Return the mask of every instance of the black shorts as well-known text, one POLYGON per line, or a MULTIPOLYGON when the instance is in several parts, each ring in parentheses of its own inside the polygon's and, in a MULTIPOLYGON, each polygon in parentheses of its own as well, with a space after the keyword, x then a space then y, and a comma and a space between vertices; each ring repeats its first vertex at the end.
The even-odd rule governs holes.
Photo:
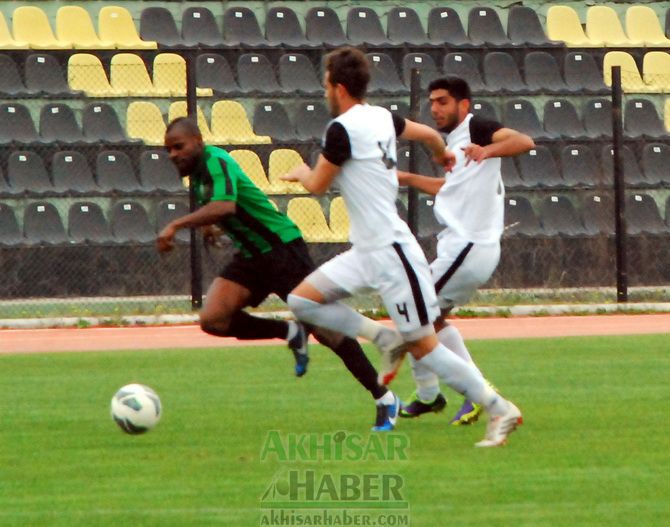
POLYGON ((285 301, 289 293, 309 275, 316 267, 309 254, 306 243, 300 238, 286 244, 275 247, 269 252, 255 257, 247 258, 238 253, 228 265, 224 267, 219 276, 243 286, 252 293, 247 305, 258 306, 269 294, 274 293, 285 301))

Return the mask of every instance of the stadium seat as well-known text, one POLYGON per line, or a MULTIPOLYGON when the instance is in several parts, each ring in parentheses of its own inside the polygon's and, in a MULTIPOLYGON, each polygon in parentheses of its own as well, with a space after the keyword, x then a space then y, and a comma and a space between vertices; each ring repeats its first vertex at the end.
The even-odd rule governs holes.
POLYGON ((136 50, 147 49, 156 49, 158 44, 154 41, 145 41, 140 38, 135 27, 134 22, 130 13, 127 9, 117 6, 107 6, 102 7, 98 15, 98 32, 101 40, 114 42, 117 48, 122 49, 136 50))
POLYGON ((412 46, 425 46, 429 44, 426 33, 416 12, 412 9, 408 7, 394 7, 388 12, 387 19, 387 35, 389 40, 395 44, 402 44, 412 46))
POLYGON ((133 53, 117 53, 111 58, 110 73, 110 85, 115 92, 124 93, 132 97, 166 97, 170 95, 169 90, 163 89, 162 91, 155 88, 150 77, 145 64, 143 60, 140 56, 133 53))
POLYGON ((469 39, 473 44, 497 47, 512 47, 513 45, 511 41, 507 36, 504 30, 499 16, 495 9, 488 7, 474 7, 470 9, 468 17, 468 35, 469 39))
POLYGON ((235 79, 233 71, 225 57, 223 55, 212 53, 205 53, 198 55, 196 63, 196 82, 198 87, 211 89, 218 94, 231 94, 240 92, 240 88, 235 79))
POLYGON ((19 49, 28 49, 30 46, 28 42, 21 41, 15 40, 10 31, 3 13, 0 11, 0 49, 6 50, 19 49))
POLYGON ((255 106, 253 118, 253 131, 259 135, 270 136, 274 142, 296 142, 296 134, 293 126, 290 121, 285 108, 280 102, 264 101, 258 101, 255 106))
POLYGON ((7 181, 1 168, 0 169, 0 196, 6 197, 10 197, 13 193, 7 181))
POLYGON ((560 137, 564 139, 582 139, 587 137, 586 132, 582 125, 574 105, 567 99, 548 100, 544 107, 544 128, 547 136, 554 137, 560 137))
POLYGON ((503 157, 501 160, 501 173, 504 185, 507 189, 519 189, 529 186, 522 180, 515 162, 514 158, 510 157, 503 157))
POLYGON ((48 174, 41 156, 33 152, 27 151, 14 151, 9 156, 7 160, 7 180, 13 193, 24 194, 24 193, 41 195, 54 192, 54 188, 48 174))
POLYGON ((70 89, 83 91, 86 96, 91 97, 123 97, 127 96, 127 92, 123 91, 116 92, 110 84, 109 80, 100 60, 97 56, 90 54, 79 53, 71 56, 68 61, 68 82, 70 89))
POLYGON ((472 54, 465 52, 453 52, 445 55, 443 61, 443 71, 445 75, 459 77, 466 80, 472 92, 477 93, 488 91, 481 76, 476 60, 472 54))
POLYGON ((586 234, 586 231, 572 203, 567 197, 563 196, 552 195, 544 198, 540 204, 539 209, 540 219, 545 234, 551 236, 577 236, 586 234))
POLYGON ((403 81, 408 89, 410 88, 411 78, 411 73, 412 69, 418 69, 420 73, 421 85, 421 89, 426 89, 431 81, 440 76, 440 72, 431 56, 425 53, 408 53, 404 55, 402 62, 402 69, 403 81))
POLYGON ((139 178, 142 188, 149 191, 172 192, 184 192, 185 188, 181 181, 179 173, 176 166, 170 159, 166 151, 162 149, 146 150, 141 153, 139 163, 139 178))
POLYGON ((14 141, 23 143, 38 142, 39 138, 31 116, 27 108, 23 104, 17 103, 5 103, 0 105, 0 143, 8 144, 14 141))
POLYGON ((578 93, 583 92, 597 94, 609 94, 611 90, 604 84, 603 77, 594 58, 590 53, 578 52, 570 52, 565 55, 564 62, 564 72, 566 84, 571 91, 578 93))
POLYGON ((344 200, 340 195, 331 200, 329 210, 329 226, 333 236, 333 241, 338 242, 347 242, 349 239, 350 223, 346 207, 344 200))
POLYGON ((155 237, 155 231, 151 224, 146 210, 139 202, 125 200, 115 204, 112 209, 111 214, 111 230, 115 241, 121 243, 150 243, 154 241, 155 237))
POLYGON ((594 139, 612 138, 612 104, 610 99, 590 99, 585 105, 582 114, 582 120, 587 136, 594 139))
POLYGON ((519 5, 514 5, 510 7, 508 14, 507 34, 510 41, 516 45, 523 45, 529 47, 555 47, 564 45, 560 42, 552 41, 548 39, 537 14, 536 10, 530 7, 519 5))
POLYGON ((625 34, 617 13, 610 6, 592 6, 587 9, 586 24, 586 34, 590 40, 594 41, 603 42, 605 47, 617 47, 644 46, 644 42, 632 40, 625 34))
MULTIPOLYGON (((188 214, 189 212, 189 206, 186 201, 170 199, 160 202, 157 207, 156 214, 156 232, 158 233, 172 221, 188 214)), ((177 242, 185 243, 189 243, 190 239, 190 234, 188 229, 182 229, 177 232, 176 238, 177 242)))
POLYGON ((427 32, 429 41, 434 44, 441 45, 446 45, 449 47, 472 47, 473 45, 466 34, 462 23, 458 14, 453 8, 445 7, 433 7, 430 11, 428 17, 427 32))
POLYGON ((127 131, 127 135, 132 139, 138 139, 149 145, 163 145, 166 126, 163 116, 159 108, 154 103, 135 101, 128 104, 126 121, 127 131))
POLYGON ((0 202, 0 246, 14 246, 19 245, 25 241, 20 230, 14 209, 9 205, 0 202))
MULTIPOLYGON (((153 67, 153 86, 155 91, 160 94, 167 92, 172 97, 186 97, 186 60, 181 56, 174 53, 162 53, 154 56, 153 67)), ((198 88, 196 90, 198 97, 205 97, 212 96, 214 92, 209 88, 198 88)))
POLYGON ((545 51, 533 51, 528 53, 524 57, 524 63, 525 83, 530 90, 545 93, 568 93, 571 91, 563 79, 559 66, 556 60, 552 55, 545 51))
POLYGON ((98 185, 103 192, 135 193, 143 191, 136 176, 130 159, 126 153, 114 150, 100 152, 96 158, 96 178, 98 185))
POLYGON ((54 191, 61 194, 88 195, 94 195, 100 192, 86 159, 82 153, 78 151, 57 151, 53 156, 51 164, 51 172, 53 181, 54 191))
POLYGON ((645 54, 643 61, 643 80, 649 86, 652 91, 660 93, 663 92, 670 93, 670 53, 661 51, 653 51, 645 54))
POLYGON ((211 122, 211 130, 217 144, 267 144, 271 142, 271 138, 267 136, 258 136, 253 131, 244 108, 239 102, 233 101, 218 101, 212 105, 211 122))
POLYGON ((295 11, 287 7, 270 7, 266 13, 265 24, 265 35, 268 42, 274 45, 280 45, 293 48, 308 47, 317 47, 306 39, 303 33, 295 11))
POLYGON ((435 216, 434 209, 435 197, 419 194, 417 202, 418 215, 418 237, 433 237, 445 228, 438 222, 435 216))
POLYGON ((28 43, 30 48, 43 50, 52 49, 72 49, 72 42, 58 40, 54 35, 48 18, 44 11, 40 8, 35 6, 22 6, 15 8, 12 15, 13 33, 16 40, 28 43))
POLYGON ((670 230, 670 195, 666 200, 665 207, 665 211, 666 227, 669 232, 670 230))
POLYGON ((566 186, 565 182, 561 177, 559 170, 553 155, 549 149, 543 145, 539 145, 517 158, 521 177, 526 184, 533 187, 548 188, 553 188, 566 186))
POLYGON ((603 73, 604 81, 607 86, 612 86, 612 81, 611 68, 616 65, 621 67, 621 82, 623 91, 627 93, 643 93, 652 92, 653 88, 645 84, 640 74, 635 60, 629 53, 621 51, 610 51, 604 56, 603 65, 603 73))
POLYGON ((197 42, 186 42, 182 39, 172 14, 167 8, 160 6, 142 8, 140 16, 140 38, 145 41, 157 41, 160 47, 191 46, 197 44, 197 42))
POLYGON ((560 156, 560 161, 562 177, 566 185, 578 187, 592 187, 602 178, 598 164, 595 155, 589 146, 583 145, 567 145, 561 149, 560 156))
POLYGON ((297 92, 307 95, 319 95, 323 93, 324 89, 310 60, 306 55, 297 53, 288 53, 280 56, 278 67, 278 75, 279 83, 284 92, 289 93, 297 92))
POLYGON ((76 49, 115 49, 114 42, 101 40, 95 32, 94 26, 88 11, 82 7, 78 6, 63 6, 58 9, 56 16, 56 34, 58 41, 72 43, 72 47, 76 49))
POLYGON ((547 12, 547 34, 550 39, 556 41, 563 41, 569 47, 577 47, 581 48, 592 47, 604 47, 604 42, 590 39, 585 33, 579 18, 575 10, 571 7, 559 5, 552 5, 547 12))
POLYGON ((239 56, 237 63, 237 75, 240 88, 245 92, 255 92, 263 94, 277 93, 282 91, 276 79, 274 68, 265 55, 256 53, 247 53, 239 56))
POLYGON ((32 244, 43 244, 54 245, 63 244, 69 241, 60 216, 56 208, 52 203, 46 202, 36 202, 28 204, 24 210, 23 223, 24 237, 27 243, 32 244))
POLYGON ((28 91, 20 75, 18 67, 13 58, 5 54, 0 54, 0 71, 2 71, 2 75, 0 77, 0 93, 15 96, 28 95, 28 91))
POLYGON ((665 104, 664 107, 664 118, 665 128, 668 133, 670 133, 670 98, 666 98, 665 104))
POLYGON ((300 183, 294 182, 287 182, 279 179, 284 175, 297 166, 304 164, 304 160, 297 151, 290 149, 275 149, 270 154, 268 164, 268 178, 271 188, 275 189, 273 193, 304 194, 308 192, 300 183))
POLYGON ((379 17, 375 11, 368 7, 352 7, 347 14, 347 37, 350 44, 356 46, 364 45, 375 46, 390 46, 391 44, 385 34, 379 17))
MULTIPOLYGON (((393 113, 397 114, 403 118, 409 118, 410 109, 408 103, 404 101, 388 101, 380 105, 386 108, 393 113)), ((325 125, 324 128, 325 131, 325 125)))
POLYGON ((332 47, 338 47, 343 45, 347 42, 346 37, 338 16, 332 8, 328 7, 312 7, 307 12, 305 18, 306 32, 305 30, 307 40, 316 45, 322 45, 332 47))
POLYGON ((297 139, 305 141, 321 139, 325 131, 327 123, 330 121, 331 117, 323 102, 300 102, 296 111, 295 118, 295 124, 297 139))
POLYGON ((225 10, 223 17, 224 41, 226 45, 231 46, 263 47, 269 45, 268 41, 263 37, 258 21, 253 11, 246 7, 232 7, 225 10))
POLYGON ((309 197, 299 197, 290 199, 287 206, 287 215, 299 228, 306 242, 335 242, 336 240, 327 223, 321 206, 316 199, 309 197))
POLYGON ((182 22, 181 26, 182 40, 190 45, 197 45, 203 47, 221 47, 224 45, 223 36, 214 16, 212 12, 206 7, 187 7, 182 14, 182 22))
MULTIPOLYGON (((624 145, 622 148, 623 168, 624 180, 627 185, 639 187, 642 186, 648 186, 645 178, 641 171, 635 155, 628 146, 624 145)), ((613 150, 612 145, 603 145, 601 152, 601 164, 604 184, 608 185, 613 184, 614 176, 613 150)))
MULTIPOLYGON (((214 141, 213 135, 209 126, 205 115, 201 107, 197 106, 196 115, 197 113, 197 124, 200 130, 202 136, 205 143, 209 143, 214 141)), ((167 122, 170 123, 175 119, 181 117, 187 117, 188 114, 187 101, 175 101, 169 105, 167 122)))
POLYGON ((63 70, 57 58, 48 54, 31 54, 26 57, 25 66, 25 80, 26 86, 29 92, 37 93, 41 92, 48 96, 68 97, 74 95, 66 82, 63 70))
POLYGON ((665 36, 658 17, 653 9, 648 6, 634 5, 627 8, 625 20, 626 22, 626 32, 630 40, 643 43, 648 47, 670 47, 670 39, 665 36))
POLYGON ((487 101, 474 101, 471 105, 471 112, 476 115, 479 115, 484 118, 495 121, 500 121, 496 109, 493 104, 487 101))
POLYGON ((270 185, 264 168, 260 159, 256 153, 250 150, 242 149, 230 150, 230 154, 240 166, 244 172, 259 189, 266 193, 270 194, 277 193, 270 185))
POLYGON ((80 143, 84 141, 84 137, 75 117, 75 115, 71 107, 62 103, 52 103, 42 106, 40 113, 39 130, 41 138, 45 141, 52 142, 80 143))
MULTIPOLYGON (((670 165, 668 161, 670 158, 670 145, 659 143, 650 143, 643 146, 641 161, 641 166, 647 181, 652 186, 663 185, 667 187, 670 186, 670 165)), ((666 222, 669 220, 666 215, 666 222)))
POLYGON ((538 236, 543 234, 542 228, 538 218, 527 198, 522 196, 509 196, 505 198, 505 236, 538 236))
POLYGON ((407 89, 400 79, 395 64, 388 54, 375 52, 366 54, 370 66, 370 82, 368 86, 368 93, 395 94, 405 93, 407 89))
POLYGON ((497 51, 487 53, 483 61, 483 69, 485 82, 488 89, 496 93, 502 92, 515 93, 525 92, 529 91, 521 76, 519 69, 514 59, 509 53, 497 51))
POLYGON ((585 230, 586 234, 593 236, 602 234, 605 235, 613 235, 615 230, 615 221, 613 200, 608 196, 603 194, 595 194, 584 197, 580 210, 580 214, 585 230))
POLYGON ((113 107, 105 103, 91 103, 84 107, 82 119, 82 131, 85 138, 90 141, 97 141, 105 143, 129 142, 129 139, 121 125, 118 117, 113 107))
POLYGON ((505 102, 504 110, 503 121, 507 127, 517 130, 529 135, 534 138, 540 138, 545 137, 545 132, 541 124, 536 111, 533 105, 529 100, 521 99, 512 99, 505 102))
POLYGON ((660 117, 653 102, 645 99, 627 99, 624 111, 624 135, 635 138, 660 138, 668 135, 664 128, 663 122, 660 117))
POLYGON ((107 243, 112 241, 113 237, 109 225, 106 220, 102 210, 98 204, 91 202, 76 202, 70 206, 68 216, 68 233, 71 240, 76 243, 107 243))
POLYGON ((629 234, 659 234, 665 232, 666 228, 655 201, 651 195, 639 193, 634 193, 627 196, 626 201, 626 210, 627 230, 629 234))

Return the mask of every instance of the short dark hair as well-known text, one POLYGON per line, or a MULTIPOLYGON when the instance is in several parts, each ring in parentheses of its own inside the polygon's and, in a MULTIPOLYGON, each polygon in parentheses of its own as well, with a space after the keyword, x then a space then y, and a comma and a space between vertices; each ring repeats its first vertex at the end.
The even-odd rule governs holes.
POLYGON ((351 47, 343 47, 330 52, 326 57, 326 69, 329 74, 329 82, 334 85, 338 84, 342 84, 350 95, 354 98, 359 100, 364 98, 366 94, 368 84, 370 79, 369 64, 364 54, 358 49, 351 47))
POLYGON ((441 89, 448 91, 451 96, 458 101, 465 100, 471 100, 471 90, 467 82, 461 78, 453 76, 449 76, 447 77, 437 78, 430 83, 428 87, 430 92, 441 89))
POLYGON ((175 128, 181 129, 189 135, 194 136, 201 136, 201 132, 196 122, 192 118, 188 117, 177 117, 168 124, 166 128, 166 134, 170 132, 175 128))

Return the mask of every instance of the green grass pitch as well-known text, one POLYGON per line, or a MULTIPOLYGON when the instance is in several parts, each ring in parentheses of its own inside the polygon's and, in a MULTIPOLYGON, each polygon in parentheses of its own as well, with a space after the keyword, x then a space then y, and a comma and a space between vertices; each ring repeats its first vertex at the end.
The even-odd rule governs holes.
MULTIPOLYGON (((457 408, 461 398, 447 391, 450 404, 445 413, 400 421, 397 431, 409 440, 408 460, 295 461, 259 460, 269 430, 285 434, 330 434, 342 430, 367 436, 375 414, 371 401, 329 350, 314 345, 309 374, 300 380, 292 377, 292 357, 284 347, 22 355, 0 355, 0 524, 4 526, 259 526, 261 496, 278 471, 286 468, 337 473, 390 473, 402 475, 412 526, 509 527, 663 526, 670 524, 670 434, 667 405, 670 399, 668 335, 654 336, 573 338, 470 342, 471 351, 491 380, 523 409, 525 422, 504 448, 481 451, 472 445, 484 435, 485 422, 466 428, 447 427, 448 418, 457 408), (158 391, 165 408, 158 428, 143 436, 124 435, 109 417, 109 401, 118 387, 133 381, 146 383, 158 391)), ((411 375, 406 366, 393 386, 402 397, 412 392, 411 375)))

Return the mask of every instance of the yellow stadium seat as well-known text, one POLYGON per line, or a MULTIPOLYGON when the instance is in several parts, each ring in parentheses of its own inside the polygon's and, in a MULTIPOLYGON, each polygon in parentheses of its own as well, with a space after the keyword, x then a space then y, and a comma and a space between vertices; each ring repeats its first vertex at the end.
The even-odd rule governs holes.
MULTIPOLYGON (((170 96, 181 97, 186 97, 186 62, 182 56, 172 53, 163 53, 158 55, 154 58, 153 69, 153 84, 156 89, 165 92, 169 92, 170 96)), ((200 97, 213 95, 213 91, 209 88, 196 88, 196 94, 200 97)))
POLYGON ((117 53, 112 57, 110 69, 110 84, 114 90, 125 91, 129 96, 150 97, 166 97, 170 95, 169 90, 157 90, 154 86, 148 73, 144 62, 140 56, 132 53, 117 53))
POLYGON ((290 199, 287 208, 287 215, 299 228, 303 234, 303 238, 308 242, 335 242, 334 236, 327 223, 322 209, 319 203, 316 199, 308 197, 299 197, 290 199))
POLYGON ((0 10, 0 49, 8 50, 13 49, 28 49, 29 45, 27 42, 16 40, 13 37, 10 31, 4 16, 0 10))
POLYGON ((290 149, 278 149, 272 151, 269 157, 268 168, 269 182, 276 193, 304 194, 308 192, 300 183, 283 181, 281 177, 297 166, 304 164, 304 161, 301 156, 297 151, 290 149))
POLYGON ((657 15, 653 9, 647 6, 630 6, 626 12, 626 32, 631 40, 644 42, 647 47, 670 47, 670 40, 665 36, 657 15))
POLYGON ((63 6, 58 9, 56 17, 56 36, 61 41, 72 42, 75 49, 111 49, 115 48, 114 42, 100 40, 95 31, 93 23, 88 13, 84 8, 77 6, 63 6))
POLYGON ((333 199, 330 204, 329 215, 329 220, 330 228, 333 234, 334 239, 339 242, 347 242, 349 239, 349 234, 350 226, 348 214, 343 198, 339 196, 333 199))
POLYGON ((668 133, 670 133, 670 98, 667 98, 665 102, 664 115, 665 128, 668 133))
POLYGON ((130 138, 135 139, 139 139, 149 145, 163 145, 166 127, 161 111, 154 103, 143 102, 133 102, 128 105, 127 114, 127 133, 130 138))
POLYGON ((212 105, 211 124, 211 130, 214 136, 214 141, 218 144, 270 144, 272 139, 268 136, 259 136, 254 133, 244 108, 241 104, 235 101, 218 101, 212 105))
POLYGON ((38 7, 32 6, 23 6, 15 9, 12 16, 13 28, 14 37, 18 40, 27 42, 30 48, 37 49, 72 49, 72 42, 56 40, 48 19, 44 11, 38 7))
POLYGON ((106 6, 101 9, 98 16, 98 31, 99 35, 102 40, 114 42, 116 47, 120 49, 157 49, 157 43, 154 41, 145 41, 140 38, 131 15, 127 9, 117 6, 106 6))
POLYGON ((656 92, 661 92, 670 93, 670 53, 662 51, 654 51, 645 54, 643 64, 643 78, 645 83, 656 92))
POLYGON ((560 41, 564 41, 568 47, 602 47, 604 42, 594 41, 590 40, 585 34, 578 16, 575 10, 570 7, 557 5, 550 7, 547 13, 547 34, 550 39, 560 41))
POLYGON ((644 45, 642 41, 632 41, 624 32, 617 13, 611 8, 607 6, 593 6, 587 9, 586 30, 586 34, 591 41, 602 41, 606 47, 617 47, 640 46, 644 45))
POLYGON ((126 91, 115 91, 110 84, 100 59, 95 55, 83 53, 78 53, 71 56, 68 61, 68 84, 72 90, 80 90, 90 97, 124 97, 128 95, 126 91))
POLYGON ((260 159, 256 153, 250 150, 242 149, 238 149, 230 152, 230 154, 240 166, 245 173, 259 189, 268 194, 272 193, 270 187, 266 174, 260 159))
MULTIPOLYGON (((197 123, 204 141, 206 143, 213 143, 213 137, 204 113, 202 109, 198 106, 197 109, 197 123)), ((177 101, 172 103, 171 102, 168 112, 168 123, 179 117, 187 117, 187 105, 186 101, 177 101)))
POLYGON ((646 84, 641 77, 634 59, 629 53, 621 51, 612 51, 605 54, 603 62, 603 69, 604 81, 607 86, 611 86, 612 82, 611 77, 611 68, 616 65, 621 66, 621 72, 622 88, 625 93, 644 93, 653 92, 653 88, 646 84))

